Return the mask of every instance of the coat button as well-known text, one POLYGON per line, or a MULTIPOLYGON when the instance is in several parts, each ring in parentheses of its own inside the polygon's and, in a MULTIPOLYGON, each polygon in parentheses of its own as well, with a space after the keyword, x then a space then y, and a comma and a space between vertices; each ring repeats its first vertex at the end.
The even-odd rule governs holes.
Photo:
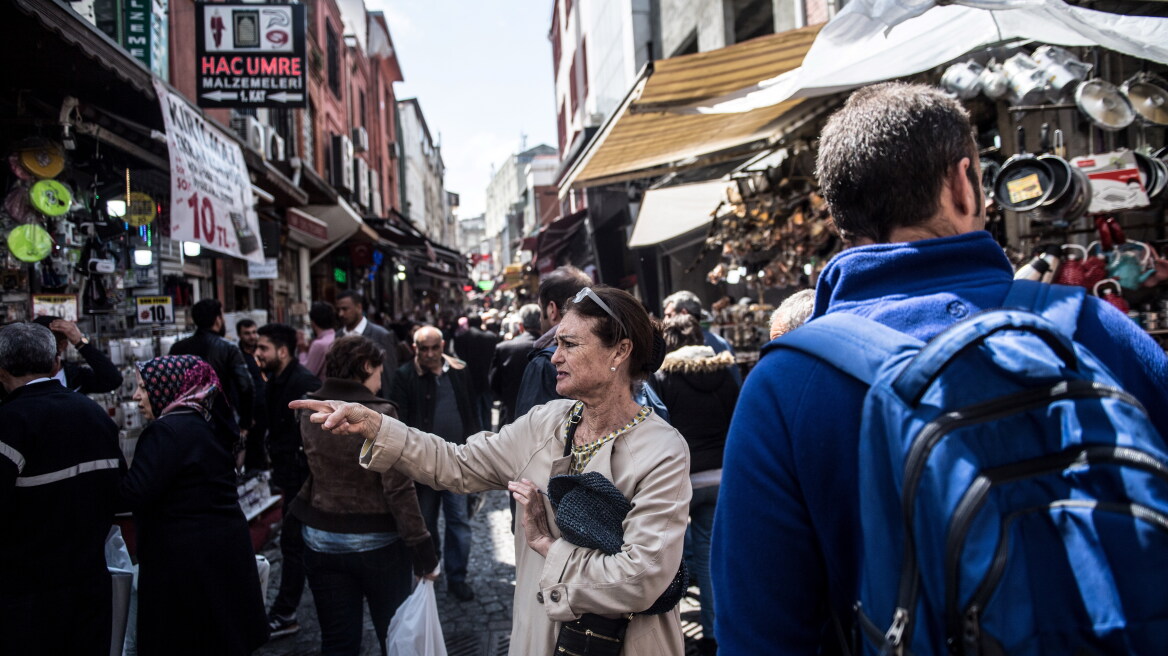
POLYGON ((560 599, 560 595, 558 591, 552 591, 550 594, 550 600, 554 603, 559 602, 560 599))
POLYGON ((537 602, 541 604, 544 603, 544 598, 541 590, 536 595, 537 602))
POLYGON ((966 304, 960 301, 951 301, 946 308, 947 313, 956 318, 961 319, 965 317, 969 314, 969 309, 966 304))

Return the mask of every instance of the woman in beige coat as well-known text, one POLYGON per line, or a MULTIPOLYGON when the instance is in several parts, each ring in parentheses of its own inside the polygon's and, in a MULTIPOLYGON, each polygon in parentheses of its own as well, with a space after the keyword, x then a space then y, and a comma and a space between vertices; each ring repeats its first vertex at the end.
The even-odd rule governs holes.
MULTIPOLYGON (((691 491, 688 448, 680 434, 648 408, 634 403, 632 389, 655 370, 654 343, 661 338, 637 299, 618 289, 583 289, 569 306, 556 334, 557 393, 568 398, 537 407, 497 433, 482 432, 470 438, 465 445, 455 445, 357 405, 334 401, 294 401, 291 408, 312 410, 311 420, 338 434, 359 435, 367 440, 361 452, 361 465, 380 472, 392 467, 425 484, 462 493, 509 488, 521 508, 516 536, 517 573, 510 655, 552 655, 560 626, 588 612, 612 618, 647 610, 669 586, 680 566, 691 491), (545 490, 552 475, 601 472, 633 505, 624 521, 624 545, 614 556, 574 545, 560 537, 545 490), (571 423, 577 423, 568 456, 566 442, 571 423)), ((680 656, 685 652, 677 607, 660 615, 633 615, 624 640, 623 656, 657 655, 680 656)))

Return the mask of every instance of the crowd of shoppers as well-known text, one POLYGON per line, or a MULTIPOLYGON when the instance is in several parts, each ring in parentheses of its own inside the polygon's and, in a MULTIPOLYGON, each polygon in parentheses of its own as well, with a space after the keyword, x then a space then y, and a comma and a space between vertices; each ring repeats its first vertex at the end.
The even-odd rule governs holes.
MULTIPOLYGON (((110 417, 82 394, 120 386, 120 373, 72 323, 51 317, 0 327, 0 522, 41 528, 0 541, 0 653, 108 654, 111 635, 110 578, 102 552, 116 511, 132 510, 139 534, 138 654, 248 654, 266 640, 299 630, 296 612, 306 580, 313 592, 324 654, 358 654, 366 602, 384 653, 385 630, 417 578, 437 578, 440 557, 451 597, 473 600, 467 569, 471 540, 468 493, 507 489, 515 506, 516 576, 510 654, 578 653, 596 639, 621 653, 681 655, 684 650, 677 602, 691 577, 700 593, 703 654, 839 653, 860 647, 856 613, 864 558, 859 457, 867 383, 795 345, 822 326, 854 314, 926 343, 967 316, 1008 304, 1015 289, 1011 265, 987 231, 977 152, 965 109, 941 91, 920 85, 884 84, 860 90, 826 123, 816 173, 845 248, 820 275, 816 288, 791 295, 771 317, 771 343, 744 381, 729 343, 702 326, 700 298, 681 290, 664 299, 660 323, 632 296, 567 265, 542 277, 536 301, 505 317, 473 313, 437 326, 412 324, 399 338, 367 316, 360 292, 347 291, 310 307, 311 340, 288 325, 238 322, 239 347, 221 338, 224 318, 217 300, 200 301, 192 309, 195 335, 138 367, 136 399, 149 422, 127 471, 110 417), (254 555, 236 496, 236 452, 248 468, 269 468, 284 499, 279 590, 265 614, 254 555), (71 343, 86 363, 61 363, 71 343)), ((1088 296, 1066 333, 1135 399, 1160 437, 1168 433, 1168 357, 1150 338, 1110 305, 1088 296)), ((856 350, 856 338, 845 331, 831 334, 831 347, 856 350)))

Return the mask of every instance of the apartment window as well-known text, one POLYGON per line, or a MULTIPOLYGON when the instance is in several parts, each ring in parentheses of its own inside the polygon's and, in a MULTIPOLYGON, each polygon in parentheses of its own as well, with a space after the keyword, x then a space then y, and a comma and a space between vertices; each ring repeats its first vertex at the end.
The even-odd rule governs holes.
POLYGON ((696 28, 686 38, 684 42, 671 54, 668 56, 674 57, 691 54, 694 54, 698 52, 698 36, 696 28))
POLYGON ((359 126, 366 127, 368 126, 367 120, 366 101, 366 96, 363 90, 359 94, 359 126))
POLYGON ((332 27, 331 23, 326 23, 326 34, 327 64, 328 84, 334 95, 339 98, 341 97, 341 86, 340 73, 341 69, 339 41, 336 31, 332 27))
POLYGON ((314 104, 310 101, 304 110, 301 115, 302 119, 301 132, 303 151, 301 154, 302 161, 311 168, 315 169, 314 162, 314 131, 313 118, 315 114, 315 109, 314 104))
POLYGON ((557 125, 559 150, 562 156, 565 152, 567 131, 565 103, 561 103, 559 113, 557 125))
POLYGON ((734 9, 734 33, 735 43, 774 33, 773 0, 732 0, 734 9))
POLYGON ((550 36, 552 41, 553 57, 553 75, 557 73, 561 55, 561 40, 559 19, 558 12, 558 2, 553 12, 552 22, 550 36))
POLYGON ((565 18, 566 20, 570 18, 573 2, 573 0, 565 0, 565 18))
POLYGON ((588 95, 589 83, 587 56, 587 45, 586 40, 582 40, 579 54, 581 70, 581 74, 583 83, 583 91, 582 96, 586 99, 588 95))
POLYGON ((579 104, 577 74, 577 66, 579 58, 575 57, 570 68, 569 77, 570 87, 569 85, 570 99, 571 115, 575 117, 579 104))

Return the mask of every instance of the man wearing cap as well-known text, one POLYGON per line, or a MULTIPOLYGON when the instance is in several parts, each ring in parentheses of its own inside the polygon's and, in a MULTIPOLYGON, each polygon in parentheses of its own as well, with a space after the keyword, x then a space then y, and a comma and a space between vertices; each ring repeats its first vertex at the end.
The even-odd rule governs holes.
POLYGON ((52 376, 68 389, 85 394, 110 392, 122 386, 123 378, 119 370, 105 354, 83 334, 74 322, 51 316, 39 316, 33 321, 49 329, 55 338, 60 366, 52 376), (84 363, 65 361, 64 354, 71 343, 84 359, 84 363))

